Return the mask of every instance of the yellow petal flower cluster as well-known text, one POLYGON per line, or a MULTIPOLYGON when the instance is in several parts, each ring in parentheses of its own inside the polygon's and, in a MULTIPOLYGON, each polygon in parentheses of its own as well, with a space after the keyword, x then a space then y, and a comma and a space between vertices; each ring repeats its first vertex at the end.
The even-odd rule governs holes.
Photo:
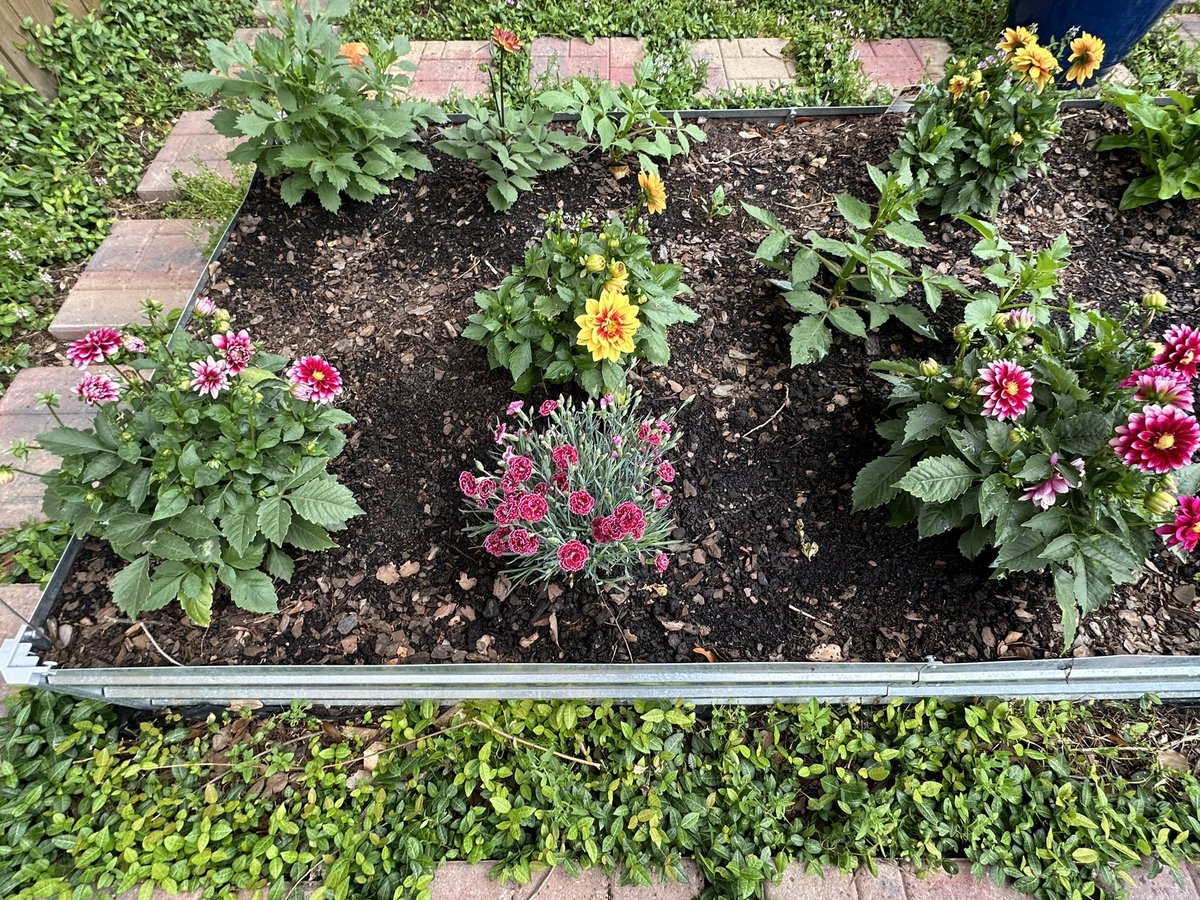
POLYGON ((666 208, 667 194, 661 177, 655 172, 641 171, 638 176, 638 180, 648 212, 652 214, 658 214, 664 212, 666 208))
POLYGON ((1105 42, 1101 39, 1084 31, 1082 35, 1072 40, 1070 46, 1072 52, 1068 59, 1071 64, 1066 74, 1066 80, 1075 81, 1080 87, 1097 72, 1102 62, 1105 52, 1105 42))
POLYGON ((638 310, 631 305, 628 297, 624 292, 613 291, 605 288, 598 299, 587 299, 585 314, 577 317, 576 324, 581 328, 576 342, 591 352, 593 361, 609 360, 616 363, 622 353, 631 353, 634 349, 633 338, 641 324, 637 316, 638 310))

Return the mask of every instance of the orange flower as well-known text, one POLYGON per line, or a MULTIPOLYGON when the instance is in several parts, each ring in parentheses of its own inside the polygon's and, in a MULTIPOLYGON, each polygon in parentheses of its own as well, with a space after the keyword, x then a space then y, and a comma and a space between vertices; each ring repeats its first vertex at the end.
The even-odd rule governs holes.
POLYGON ((960 75, 955 75, 950 78, 947 90, 954 101, 960 100, 970 83, 967 77, 960 75))
POLYGON ((1001 41, 996 44, 996 48, 1000 50, 1007 55, 1015 54, 1018 50, 1037 45, 1037 36, 1025 27, 1005 28, 1001 41))
POLYGON ((1072 51, 1068 61, 1072 63, 1067 72, 1066 77, 1067 81, 1074 81, 1081 86, 1095 74, 1104 58, 1105 48, 1105 41, 1089 33, 1084 32, 1081 36, 1071 41, 1070 47, 1072 51))
POLYGON ((637 316, 637 309, 630 304, 629 299, 625 294, 604 289, 599 299, 587 299, 586 304, 586 313, 576 318, 576 324, 581 328, 576 342, 591 352, 594 361, 609 360, 616 363, 622 354, 634 351, 633 337, 640 325, 637 316))
POLYGON ((493 44, 503 51, 512 54, 519 52, 522 47, 522 43, 519 39, 513 32, 499 27, 495 27, 492 33, 491 40, 493 44))
POLYGON ((1035 45, 1017 50, 1012 58, 1011 67, 1037 86, 1039 92, 1044 89, 1061 69, 1053 53, 1044 47, 1035 45))
POLYGON ((359 42, 348 42, 341 45, 339 49, 339 55, 348 59, 349 63, 352 68, 361 68, 365 67, 365 59, 369 54, 369 48, 365 43, 359 42))

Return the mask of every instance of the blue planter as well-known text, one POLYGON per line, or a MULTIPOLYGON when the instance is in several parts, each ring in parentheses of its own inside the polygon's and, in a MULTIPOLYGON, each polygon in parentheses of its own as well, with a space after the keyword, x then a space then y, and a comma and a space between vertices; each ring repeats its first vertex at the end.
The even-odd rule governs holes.
POLYGON ((1037 25, 1041 43, 1065 36, 1072 29, 1077 28, 1097 36, 1105 41, 1106 47, 1100 75, 1120 62, 1172 4, 1174 0, 1009 0, 1008 27, 1037 25))

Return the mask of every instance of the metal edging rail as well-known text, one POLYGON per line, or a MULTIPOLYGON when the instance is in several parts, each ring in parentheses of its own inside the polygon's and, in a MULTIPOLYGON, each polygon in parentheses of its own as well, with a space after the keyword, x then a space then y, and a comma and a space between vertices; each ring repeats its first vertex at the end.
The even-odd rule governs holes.
MULTIPOLYGON (((1149 694, 1173 701, 1200 700, 1200 656, 1120 656, 1090 658, 946 663, 941 661, 834 663, 774 662, 614 664, 548 663, 464 663, 393 665, 330 665, 137 667, 41 670, 38 685, 51 690, 143 709, 224 705, 247 700, 278 707, 296 700, 331 706, 372 706, 426 699, 449 703, 485 699, 676 700, 705 704, 728 703, 753 704, 808 701, 873 703, 929 697, 958 701, 984 697, 1085 700, 1134 699, 1149 694)), ((908 104, 899 101, 890 106, 800 107, 679 111, 684 119, 719 119, 780 123, 812 118, 863 117, 908 112, 908 104)), ((42 629, 68 578, 83 542, 72 536, 31 617, 17 638, 45 648, 49 642, 42 629)), ((186 327, 193 309, 244 208, 244 201, 225 229, 176 325, 172 338, 186 327)), ((1097 99, 1063 101, 1063 109, 1097 109, 1104 105, 1097 99)), ((557 122, 576 118, 561 114, 557 122)))

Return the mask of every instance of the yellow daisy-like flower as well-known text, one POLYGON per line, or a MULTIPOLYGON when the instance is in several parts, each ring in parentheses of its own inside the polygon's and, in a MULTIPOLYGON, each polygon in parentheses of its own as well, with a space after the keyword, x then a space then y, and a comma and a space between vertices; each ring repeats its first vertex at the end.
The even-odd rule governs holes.
POLYGON ((1006 28, 1000 41, 994 46, 1008 56, 1014 54, 1019 50, 1037 45, 1037 36, 1025 27, 1017 27, 1015 28, 1006 28))
POLYGON ((949 81, 947 89, 950 95, 954 101, 959 101, 969 86, 969 81, 967 77, 960 75, 954 75, 949 81))
POLYGON ((604 287, 605 290, 624 293, 628 290, 629 273, 624 263, 619 261, 614 261, 608 266, 609 278, 604 287))
POLYGON ((1052 80, 1055 74, 1061 70, 1053 53, 1044 47, 1035 45, 1017 50, 1012 59, 1011 67, 1037 86, 1039 92, 1045 88, 1052 80))
POLYGON ((643 193, 643 198, 647 205, 647 209, 650 214, 656 214, 664 212, 666 208, 667 194, 662 180, 658 173, 643 171, 638 174, 638 181, 643 193))
POLYGON ((634 351, 633 337, 640 325, 637 316, 637 309, 631 305, 628 297, 623 293, 604 289, 599 299, 587 299, 586 304, 586 314, 576 317, 576 324, 581 328, 576 342, 591 352, 593 361, 609 360, 616 363, 622 354, 634 351))
POLYGON ((1072 63, 1067 72, 1066 77, 1067 81, 1074 81, 1080 86, 1095 74, 1103 60, 1105 51, 1105 42, 1101 39, 1086 32, 1079 37, 1071 41, 1070 46, 1072 52, 1068 60, 1072 63))

